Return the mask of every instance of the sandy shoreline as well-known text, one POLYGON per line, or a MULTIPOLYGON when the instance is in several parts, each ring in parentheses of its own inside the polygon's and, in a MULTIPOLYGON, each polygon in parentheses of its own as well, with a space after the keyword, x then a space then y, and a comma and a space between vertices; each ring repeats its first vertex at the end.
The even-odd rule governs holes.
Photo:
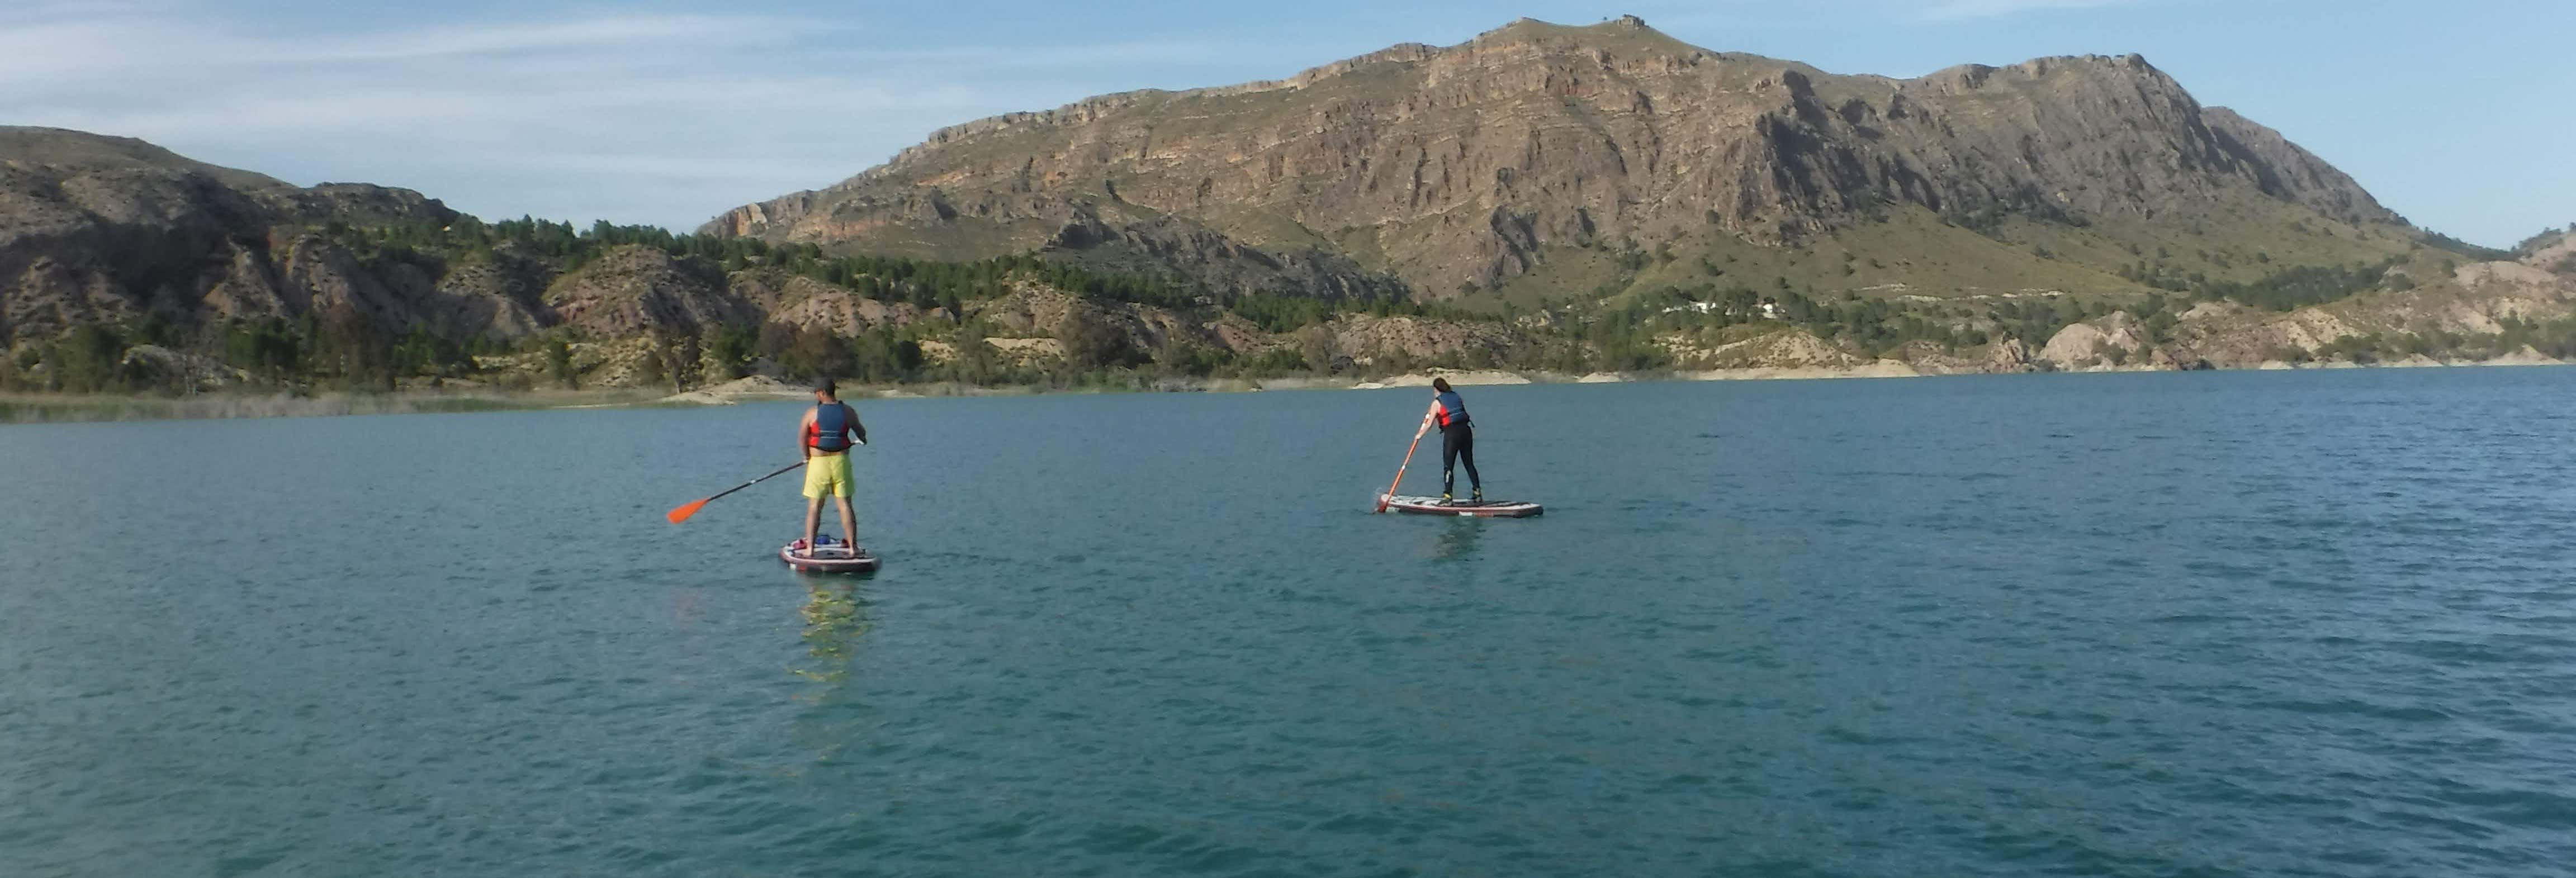
MULTIPOLYGON (((1160 379, 1143 388, 1048 388, 1024 386, 983 387, 948 383, 844 387, 843 397, 851 399, 878 399, 1114 392, 1255 392, 1277 390, 1378 390, 1428 387, 1434 377, 1444 377, 1456 386, 1628 383, 1632 382, 1874 379, 2035 373, 1925 372, 1899 361, 1882 360, 1851 367, 1765 367, 1732 369, 1573 374, 1539 371, 1437 369, 1375 378, 1294 376, 1269 379, 1160 379)), ((728 404, 808 397, 810 391, 769 378, 754 378, 657 399, 658 404, 728 404)), ((2509 356, 2487 361, 2444 362, 2418 357, 2399 362, 2360 364, 2344 361, 2300 363, 2271 362, 2256 369, 2232 369, 2215 371, 2311 370, 2323 369, 2483 367, 2569 365, 2560 361, 2509 356)), ((2171 372, 2175 370, 2141 365, 2062 370, 2062 374, 2171 372)))
MULTIPOLYGON (((632 388, 589 391, 398 391, 390 393, 258 394, 212 393, 174 397, 27 394, 0 394, 0 424, 449 413, 486 411, 711 406, 809 399, 809 389, 762 375, 675 394, 632 388)), ((1584 374, 1499 370, 1434 370, 1373 378, 1294 376, 1266 379, 1159 378, 1131 387, 974 386, 955 382, 846 386, 843 395, 847 399, 906 399, 1080 393, 1209 392, 1256 392, 1286 390, 1377 390, 1427 387, 1435 376, 1459 386, 1616 383, 1674 381, 1834 380, 2029 373, 1924 372, 1898 361, 1884 360, 1852 367, 1783 367, 1584 374)), ((2268 362, 2242 371, 2378 368, 2495 367, 2569 365, 2557 360, 2510 355, 2486 361, 2446 362, 2417 357, 2390 363, 2360 364, 2345 361, 2300 363, 2268 362)), ((2172 371, 2144 365, 2071 370, 2067 373, 2172 371)))

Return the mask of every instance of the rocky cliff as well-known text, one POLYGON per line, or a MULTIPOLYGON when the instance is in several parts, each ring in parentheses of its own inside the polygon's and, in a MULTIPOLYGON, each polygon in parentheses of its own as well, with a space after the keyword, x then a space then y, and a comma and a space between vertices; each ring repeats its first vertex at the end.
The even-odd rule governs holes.
MULTIPOLYGON (((2342 173, 2270 130, 2223 109, 2208 108, 2139 56, 2043 58, 2007 67, 1963 66, 1908 80, 1830 74, 1803 64, 1685 45, 1630 17, 1587 28, 1521 20, 1454 47, 1400 46, 1269 82, 1183 92, 1137 91, 958 125, 843 183, 734 209, 702 230, 873 251, 965 257, 1044 247, 1066 254, 1096 251, 1205 276, 1213 265, 1298 259, 1324 268, 1229 278, 1230 284, 1283 284, 1331 296, 1371 272, 1391 273, 1430 297, 1499 286, 1587 248, 1706 250, 1712 237, 1796 252, 1910 209, 1996 233, 1995 248, 2022 248, 2006 226, 2015 221, 2049 224, 2124 247, 2058 247, 2105 290, 2125 286, 2113 273, 2149 244, 2199 253, 2172 258, 2178 271, 2224 272, 2248 230, 2304 222, 2349 240, 2322 248, 2337 260, 2386 251, 2358 239, 2374 233, 2404 239, 2403 223, 2342 173), (2162 237, 2135 231, 2152 222, 2181 233, 2162 237)), ((1587 290, 1623 275, 1605 267, 1549 278, 1561 290, 1587 290)), ((1885 257, 1935 256, 1936 241, 1873 240, 1885 257)), ((2010 287, 2015 268, 1974 279, 2010 287)))
POLYGON ((850 291, 758 272, 731 274, 648 247, 613 248, 582 264, 511 242, 466 252, 379 245, 385 230, 439 229, 476 221, 414 191, 358 184, 297 187, 261 175, 197 162, 137 140, 53 129, 0 128, 0 349, 21 341, 46 341, 80 325, 130 326, 153 319, 188 330, 240 321, 352 318, 389 335, 421 331, 449 339, 512 341, 557 327, 608 338, 661 330, 695 334, 718 326, 761 323, 771 317, 849 330, 906 313, 882 304, 850 304, 850 291))
MULTIPOLYGON (((312 371, 347 370, 348 357, 385 359, 384 344, 418 336, 520 352, 479 358, 485 367, 506 372, 543 371, 545 359, 525 346, 539 335, 578 342, 575 369, 595 384, 662 380, 687 365, 674 359, 656 380, 640 361, 721 333, 823 333, 846 338, 878 330, 939 339, 971 323, 999 349, 1048 350, 1075 325, 1101 327, 1122 351, 1193 349, 1248 356, 1298 347, 1298 335, 1269 332, 1219 307, 1174 308, 1085 299, 1031 278, 1006 278, 983 296, 948 307, 865 295, 857 287, 901 290, 890 278, 852 277, 838 284, 790 269, 796 255, 782 250, 737 267, 662 246, 579 240, 571 230, 504 236, 413 191, 352 184, 297 187, 260 175, 196 162, 140 141, 50 129, 0 128, 0 355, 0 384, 22 369, 35 387, 61 383, 61 339, 78 326, 109 328, 122 349, 100 352, 99 381, 127 369, 169 388, 215 386, 247 379, 257 355, 226 349, 227 334, 276 327, 312 371)), ((1083 262, 1113 273, 1135 265, 1091 244, 1105 240, 1191 268, 1193 278, 1266 277, 1244 285, 1318 290, 1343 299, 1391 299, 1399 290, 1332 255, 1254 252, 1185 224, 1146 221, 1117 228, 1091 219, 1057 229, 1055 246, 1085 251, 1083 262)), ((1305 347, 1352 364, 1388 356, 1425 362, 1508 348, 1518 338, 1469 321, 1360 317, 1319 323, 1305 347)))
POLYGON ((416 192, 351 183, 304 187, 184 158, 140 141, 52 129, 0 129, 0 388, 173 389, 261 375, 278 383, 541 375, 587 385, 679 381, 712 368, 823 369, 865 363, 868 375, 995 382, 1121 368, 1196 375, 1503 367, 1568 373, 1716 369, 1732 375, 1893 374, 2576 358, 2576 243, 2554 230, 2504 254, 2425 234, 2384 209, 2349 178, 2271 130, 2196 100, 2137 56, 2040 59, 2008 67, 1963 66, 1908 80, 1830 74, 1798 63, 1691 47, 1625 18, 1589 28, 1520 21, 1454 47, 1403 45, 1273 81, 1185 92, 1133 92, 959 125, 844 183, 730 210, 692 237, 638 227, 480 221, 416 192))

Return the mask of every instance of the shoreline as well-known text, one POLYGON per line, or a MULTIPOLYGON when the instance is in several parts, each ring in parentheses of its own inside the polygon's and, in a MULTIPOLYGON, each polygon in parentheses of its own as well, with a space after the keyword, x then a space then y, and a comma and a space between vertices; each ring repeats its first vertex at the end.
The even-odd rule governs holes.
MULTIPOLYGON (((810 391, 786 382, 759 376, 674 394, 638 388, 528 391, 456 390, 400 390, 378 393, 329 392, 316 394, 211 392, 178 397, 0 393, 0 426, 19 424, 300 417, 712 406, 804 399, 810 391)), ((1268 378, 1159 378, 1128 386, 972 385, 949 381, 883 385, 850 384, 842 395, 854 400, 1110 393, 1235 393, 1312 390, 1370 390, 1427 387, 1433 377, 1445 377, 1458 386, 1740 381, 1845 380, 2003 375, 2180 372, 2145 365, 2068 370, 1988 371, 1924 371, 1899 361, 1884 361, 1844 367, 1801 366, 1574 374, 1547 371, 1433 369, 1376 378, 1307 376, 1268 378)), ((2227 372, 2563 366, 2576 364, 2507 356, 2485 361, 2442 362, 2425 359, 2384 363, 2337 361, 2300 363, 2268 362, 2256 366, 2201 370, 2227 372)))

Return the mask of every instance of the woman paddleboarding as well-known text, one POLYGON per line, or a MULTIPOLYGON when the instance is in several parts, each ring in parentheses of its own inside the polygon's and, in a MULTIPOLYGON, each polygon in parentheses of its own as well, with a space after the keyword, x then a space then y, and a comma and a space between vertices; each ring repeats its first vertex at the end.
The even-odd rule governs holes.
POLYGON ((1426 416, 1439 426, 1442 438, 1443 476, 1443 492, 1440 499, 1445 503, 1454 502, 1454 466, 1463 461, 1471 482, 1471 501, 1482 501, 1481 481, 1474 459, 1473 428, 1461 397, 1444 378, 1433 378, 1434 397, 1426 416))
POLYGON ((1404 458, 1386 492, 1379 495, 1375 512, 1394 511, 1407 514, 1499 518, 1524 518, 1543 514, 1543 507, 1535 502, 1519 501, 1488 502, 1483 499, 1480 476, 1474 463, 1472 425, 1461 398, 1444 378, 1434 378, 1434 400, 1424 414, 1404 458), (1443 449, 1443 494, 1437 498, 1401 495, 1400 491, 1407 468, 1422 439, 1435 424, 1441 429, 1443 449), (1454 466, 1464 461, 1471 483, 1471 499, 1461 503, 1454 498, 1454 466))

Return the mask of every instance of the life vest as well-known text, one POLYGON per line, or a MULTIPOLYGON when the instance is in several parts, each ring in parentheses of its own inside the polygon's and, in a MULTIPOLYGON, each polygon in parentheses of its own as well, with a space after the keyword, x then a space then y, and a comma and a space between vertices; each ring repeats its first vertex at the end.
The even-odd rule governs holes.
POLYGON ((1441 409, 1438 420, 1439 426, 1463 425, 1469 423, 1468 414, 1459 395, 1453 391, 1436 393, 1434 398, 1441 409))
POLYGON ((847 451, 851 446, 848 436, 855 420, 853 412, 843 403, 835 402, 827 405, 818 403, 814 411, 814 420, 806 429, 806 444, 817 451, 828 452, 847 451))

